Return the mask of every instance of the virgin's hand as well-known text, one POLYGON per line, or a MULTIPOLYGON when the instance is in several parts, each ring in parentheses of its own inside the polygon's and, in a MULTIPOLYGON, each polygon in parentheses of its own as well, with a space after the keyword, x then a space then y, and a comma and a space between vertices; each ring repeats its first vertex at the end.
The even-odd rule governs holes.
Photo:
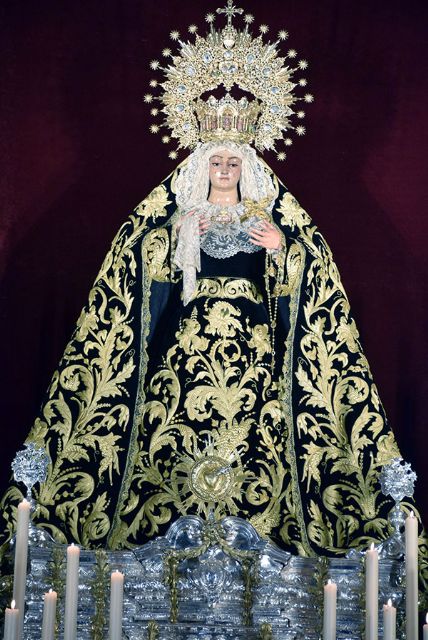
POLYGON ((201 236, 205 234, 208 230, 210 226, 210 222, 205 216, 201 216, 199 219, 199 235, 201 236))
POLYGON ((277 228, 272 224, 266 221, 262 221, 257 227, 251 227, 249 231, 250 239, 251 242, 256 245, 268 249, 277 250, 281 248, 281 235, 277 228))
MULTIPOLYGON (((210 221, 202 215, 199 218, 199 235, 204 235, 207 231, 210 225, 210 221)), ((182 224, 185 219, 198 214, 197 210, 193 210, 188 212, 177 221, 176 226, 176 231, 178 235, 182 224)))

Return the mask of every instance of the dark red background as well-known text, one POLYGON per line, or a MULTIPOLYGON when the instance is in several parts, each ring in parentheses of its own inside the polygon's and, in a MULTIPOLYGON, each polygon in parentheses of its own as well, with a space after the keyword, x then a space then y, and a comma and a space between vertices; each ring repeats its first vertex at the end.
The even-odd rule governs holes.
MULTIPOLYGON (((0 120, 2 145, 0 246, 1 424, 1 484, 5 485, 11 460, 25 437, 111 239, 128 212, 174 167, 160 138, 148 132, 152 120, 142 99, 150 79, 149 60, 161 57, 161 49, 172 45, 168 33, 174 28, 184 34, 189 23, 196 23, 205 32, 204 15, 219 6, 216 1, 166 0, 3 0, 0 9, 0 120)), ((428 81, 426 48, 427 2, 396 0, 268 0, 263 3, 246 0, 245 8, 271 27, 272 40, 281 27, 291 32, 287 47, 294 47, 311 62, 307 78, 317 101, 307 109, 307 135, 292 147, 284 164, 265 156, 324 232, 336 257, 380 392, 405 459, 412 463, 419 477, 416 497, 428 522, 428 474, 425 400, 428 392, 427 289, 428 176, 426 170, 428 81)))

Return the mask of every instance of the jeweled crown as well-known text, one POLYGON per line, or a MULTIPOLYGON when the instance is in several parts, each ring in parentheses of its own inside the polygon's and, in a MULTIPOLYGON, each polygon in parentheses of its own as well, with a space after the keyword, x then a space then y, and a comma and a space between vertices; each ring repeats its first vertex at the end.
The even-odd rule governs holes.
MULTIPOLYGON (((297 52, 291 48, 282 57, 278 57, 278 45, 289 36, 285 30, 279 31, 277 41, 264 43, 263 37, 269 30, 268 25, 259 25, 260 36, 253 36, 248 29, 254 19, 249 13, 244 15, 244 28, 239 30, 232 23, 234 16, 243 14, 243 9, 235 7, 232 0, 227 0, 226 8, 216 10, 227 17, 227 24, 217 31, 213 26, 215 16, 210 12, 205 19, 210 26, 210 32, 204 37, 198 35, 197 25, 191 25, 188 30, 195 35, 195 43, 181 41, 179 31, 172 31, 169 36, 181 46, 175 55, 168 47, 162 51, 163 56, 171 62, 163 68, 158 60, 151 61, 151 69, 163 71, 164 77, 161 81, 154 79, 149 83, 153 89, 160 88, 160 95, 146 94, 145 101, 151 104, 157 101, 161 104, 151 108, 151 114, 156 117, 164 114, 163 122, 150 127, 151 133, 159 133, 162 127, 170 128, 170 135, 162 135, 162 141, 168 144, 172 138, 178 140, 178 148, 193 148, 199 142, 223 139, 252 143, 260 151, 275 149, 278 141, 283 141, 287 147, 293 143, 287 132, 294 131, 299 135, 305 134, 305 126, 293 124, 294 116, 301 120, 305 115, 304 111, 296 109, 296 103, 302 100, 308 103, 314 101, 311 93, 298 97, 294 89, 306 87, 306 78, 295 78, 298 73, 306 69, 308 65, 307 60, 299 60, 295 66, 288 66, 297 58, 297 52), (227 91, 226 95, 219 99, 212 95, 206 100, 201 99, 204 94, 221 86, 227 91), (253 101, 245 97, 238 100, 229 94, 235 87, 253 96, 253 101)), ((281 160, 285 159, 285 153, 281 150, 276 156, 281 160)), ((171 151, 169 155, 173 159, 177 157, 177 151, 171 151)))
POLYGON ((226 96, 218 100, 212 95, 207 101, 199 100, 196 103, 196 113, 199 125, 200 142, 207 142, 218 139, 222 140, 226 139, 242 143, 252 143, 254 140, 257 121, 260 111, 259 103, 256 101, 249 102, 246 98, 242 98, 238 101, 233 98, 230 94, 226 94, 226 96))

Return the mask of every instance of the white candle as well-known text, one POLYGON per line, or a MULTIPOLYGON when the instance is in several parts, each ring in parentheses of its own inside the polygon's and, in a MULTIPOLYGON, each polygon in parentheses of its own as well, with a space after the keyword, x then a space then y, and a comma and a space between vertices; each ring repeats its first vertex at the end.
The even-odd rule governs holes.
POLYGON ((324 587, 324 603, 323 626, 323 640, 336 640, 336 613, 337 591, 337 585, 330 580, 328 582, 324 587))
POLYGON ((418 640, 418 522, 412 511, 405 521, 405 543, 406 551, 405 558, 406 580, 406 640, 418 640))
POLYGON ((13 598, 16 604, 16 609, 19 610, 18 621, 18 640, 22 639, 24 613, 25 609, 25 598, 27 567, 28 545, 29 521, 31 507, 30 502, 25 499, 18 505, 17 516, 17 526, 15 544, 14 575, 13 592, 13 598))
POLYGON ((392 606, 392 602, 390 598, 387 604, 383 604, 383 640, 396 640, 396 608, 392 606))
POLYGON ((426 624, 423 625, 423 640, 428 640, 428 612, 426 615, 426 624))
POLYGON ((15 600, 12 599, 11 608, 6 608, 5 612, 4 633, 4 640, 16 640, 18 632, 19 626, 19 616, 20 612, 15 606, 15 600))
POLYGON ((109 640, 121 640, 122 638, 123 599, 123 591, 124 577, 122 573, 117 570, 111 574, 111 585, 110 608, 110 617, 109 640))
POLYGON ((65 604, 64 629, 64 640, 76 640, 77 630, 77 615, 78 593, 79 567, 79 562, 80 552, 79 548, 72 543, 67 549, 67 564, 66 581, 65 604))
POLYGON ((371 548, 366 552, 365 563, 366 602, 366 623, 365 636, 366 640, 378 640, 378 551, 374 548, 374 544, 372 543, 371 548))
POLYGON ((44 598, 43 618, 42 627, 42 640, 54 640, 55 627, 56 613, 57 597, 57 593, 50 588, 49 592, 45 593, 44 598))

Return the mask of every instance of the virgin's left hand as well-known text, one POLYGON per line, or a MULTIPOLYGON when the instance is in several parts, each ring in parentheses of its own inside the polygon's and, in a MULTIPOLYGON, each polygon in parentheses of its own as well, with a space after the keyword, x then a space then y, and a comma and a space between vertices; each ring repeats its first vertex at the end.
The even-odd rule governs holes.
POLYGON ((256 245, 268 249, 278 250, 281 246, 281 235, 274 225, 266 221, 262 221, 257 227, 251 227, 249 231, 250 239, 251 242, 256 245))

